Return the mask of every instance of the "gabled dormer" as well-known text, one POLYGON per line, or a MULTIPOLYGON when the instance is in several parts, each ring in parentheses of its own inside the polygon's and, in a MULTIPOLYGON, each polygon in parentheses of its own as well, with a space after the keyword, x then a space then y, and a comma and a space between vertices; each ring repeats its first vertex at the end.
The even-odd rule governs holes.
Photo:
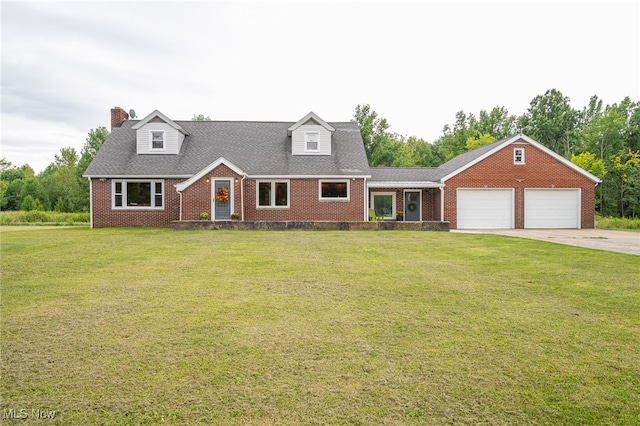
POLYGON ((288 128, 288 135, 291 136, 292 150, 292 155, 331 155, 332 133, 336 130, 314 113, 310 112, 300 120, 288 128))
POLYGON ((159 111, 155 110, 132 127, 136 132, 137 154, 179 154, 184 139, 188 134, 177 124, 159 111))

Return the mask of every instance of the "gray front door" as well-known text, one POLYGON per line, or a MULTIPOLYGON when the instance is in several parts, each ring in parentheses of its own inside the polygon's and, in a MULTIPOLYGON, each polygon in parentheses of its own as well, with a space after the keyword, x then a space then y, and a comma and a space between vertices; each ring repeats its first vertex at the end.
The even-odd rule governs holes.
POLYGON ((213 195, 214 207, 214 220, 230 220, 231 210, 232 190, 231 181, 227 180, 215 180, 214 191, 213 195), (225 192, 224 189, 226 189, 228 196, 226 201, 222 201, 223 196, 225 192))
POLYGON ((404 221, 421 221, 421 191, 406 191, 404 195, 405 201, 405 206, 404 221))

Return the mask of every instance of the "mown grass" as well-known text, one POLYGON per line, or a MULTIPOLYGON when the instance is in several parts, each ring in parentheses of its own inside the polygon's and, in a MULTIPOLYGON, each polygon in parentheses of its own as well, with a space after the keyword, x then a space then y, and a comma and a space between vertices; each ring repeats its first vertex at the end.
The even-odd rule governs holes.
POLYGON ((37 211, 0 211, 0 225, 66 225, 88 225, 90 221, 90 215, 88 212, 74 213, 67 213, 51 211, 37 211))
POLYGON ((628 218, 606 217, 601 217, 597 216, 596 219, 596 226, 598 229, 621 230, 627 230, 640 231, 640 218, 628 218))
POLYGON ((52 424, 266 424, 635 424, 640 422, 640 292, 637 257, 504 236, 426 232, 179 232, 150 229, 96 230, 69 228, 1 233, 2 299, 2 408, 57 410, 52 424))

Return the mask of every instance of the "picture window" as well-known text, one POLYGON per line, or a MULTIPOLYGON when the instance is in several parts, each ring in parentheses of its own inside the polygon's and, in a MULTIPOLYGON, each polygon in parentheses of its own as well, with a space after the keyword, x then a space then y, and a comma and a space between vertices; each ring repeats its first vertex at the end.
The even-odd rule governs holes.
POLYGON ((164 181, 151 181, 135 180, 133 181, 114 181, 113 186, 113 202, 112 204, 114 208, 129 209, 135 209, 139 208, 148 209, 160 209, 164 207, 164 181))

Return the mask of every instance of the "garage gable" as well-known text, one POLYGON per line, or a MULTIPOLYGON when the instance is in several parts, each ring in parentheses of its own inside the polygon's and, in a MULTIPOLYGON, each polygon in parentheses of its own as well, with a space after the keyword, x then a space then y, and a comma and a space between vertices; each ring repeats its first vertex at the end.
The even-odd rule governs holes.
MULTIPOLYGON (((524 146, 529 145, 541 151, 560 163, 595 183, 601 183, 600 179, 527 136, 520 134, 500 140, 475 150, 464 153, 444 164, 440 166, 441 176, 440 181, 443 183, 477 164, 498 152, 506 148, 510 145, 518 146, 521 142, 524 146)), ((526 157, 524 151, 521 164, 526 164, 526 157)), ((515 156, 515 153, 509 153, 509 156, 515 156)), ((516 164, 515 157, 511 164, 516 164)))

